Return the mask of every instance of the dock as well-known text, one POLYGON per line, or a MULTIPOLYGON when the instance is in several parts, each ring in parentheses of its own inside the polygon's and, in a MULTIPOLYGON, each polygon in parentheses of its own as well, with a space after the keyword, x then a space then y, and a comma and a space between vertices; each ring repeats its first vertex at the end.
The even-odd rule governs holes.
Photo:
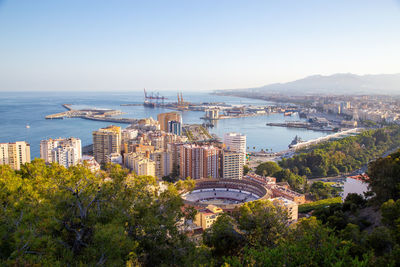
POLYGON ((327 126, 323 126, 319 125, 313 123, 296 121, 291 121, 293 122, 275 123, 266 123, 267 126, 283 127, 292 128, 300 128, 317 131, 323 131, 332 132, 336 130, 335 128, 327 126))
POLYGON ((306 148, 312 145, 315 145, 322 142, 328 141, 332 139, 340 139, 351 135, 355 135, 358 134, 364 130, 363 128, 354 128, 352 129, 351 129, 339 132, 315 139, 303 142, 301 142, 292 146, 290 150, 294 151, 298 149, 305 148, 306 148))
POLYGON ((102 109, 83 109, 79 110, 73 109, 71 104, 63 104, 63 106, 67 111, 49 115, 46 116, 45 119, 53 119, 76 118, 80 118, 84 119, 100 121, 116 123, 131 124, 136 123, 138 119, 124 118, 120 118, 112 117, 123 114, 120 110, 102 109))

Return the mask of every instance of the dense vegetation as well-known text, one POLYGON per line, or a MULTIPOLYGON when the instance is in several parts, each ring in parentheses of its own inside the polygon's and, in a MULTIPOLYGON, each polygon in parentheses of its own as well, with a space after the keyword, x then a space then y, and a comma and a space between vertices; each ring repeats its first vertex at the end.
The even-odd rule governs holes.
POLYGON ((337 197, 333 198, 329 198, 316 201, 299 205, 298 210, 301 213, 306 213, 313 210, 323 207, 329 206, 333 204, 341 203, 342 201, 341 197, 337 197))
POLYGON ((56 164, 46 166, 41 159, 25 165, 20 171, 14 171, 7 166, 0 166, 0 266, 201 266, 400 266, 400 151, 371 164, 368 170, 373 197, 367 201, 362 196, 350 194, 344 203, 331 203, 315 207, 311 217, 288 226, 286 211, 267 201, 257 201, 246 203, 233 213, 220 216, 214 225, 203 233, 203 242, 197 245, 179 231, 177 226, 182 217, 193 218, 195 211, 182 209, 183 203, 179 195, 179 189, 193 186, 193 181, 189 180, 167 185, 161 191, 153 177, 134 175, 116 165, 107 166, 106 171, 95 175, 82 166, 66 169, 56 164))
POLYGON ((117 165, 109 166, 108 171, 96 176, 83 166, 66 169, 56 164, 47 167, 43 160, 34 160, 33 162, 22 167, 21 171, 15 172, 7 166, 0 166, 0 265, 17 265, 28 266, 38 263, 48 266, 60 266, 84 264, 106 266, 123 266, 127 263, 133 265, 140 264, 152 266, 161 264, 172 265, 185 265, 190 259, 194 245, 183 235, 178 232, 176 224, 185 214, 181 211, 182 201, 175 186, 171 185, 159 194, 155 178, 147 176, 134 176, 117 165))
POLYGON ((400 147, 400 126, 391 126, 385 128, 365 131, 357 136, 348 137, 335 141, 327 142, 314 146, 291 158, 280 161, 279 164, 282 168, 288 169, 295 174, 307 176, 309 178, 317 177, 334 176, 340 173, 347 173, 362 167, 370 161, 382 156, 386 151, 400 147))
POLYGON ((301 193, 310 193, 310 196, 315 200, 330 198, 338 196, 338 191, 330 186, 321 182, 313 183, 311 186, 307 184, 307 178, 312 178, 332 176, 336 176, 342 173, 348 173, 367 165, 370 161, 380 157, 386 152, 400 147, 400 126, 393 125, 385 128, 370 130, 365 131, 358 135, 344 138, 336 141, 326 142, 303 150, 298 154, 290 158, 281 160, 278 164, 274 162, 263 162, 257 166, 255 172, 260 175, 277 177, 277 182, 288 182, 292 189, 301 193))

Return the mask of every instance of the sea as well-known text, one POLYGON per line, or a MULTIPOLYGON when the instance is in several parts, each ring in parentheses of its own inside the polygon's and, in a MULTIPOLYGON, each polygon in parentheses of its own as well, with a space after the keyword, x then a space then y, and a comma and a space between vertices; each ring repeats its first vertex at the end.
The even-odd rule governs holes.
MULTIPOLYGON (((76 108, 103 108, 120 110, 125 113, 121 117, 136 118, 145 118, 150 117, 157 118, 157 114, 172 111, 164 108, 152 108, 141 106, 121 106, 121 104, 139 104, 144 102, 143 91, 121 92, 79 92, 71 91, 69 92, 0 92, 0 143, 20 141, 27 141, 31 146, 31 158, 40 157, 40 141, 44 139, 62 137, 76 137, 81 139, 83 147, 92 143, 92 131, 109 125, 112 123, 75 118, 48 120, 44 119, 46 115, 57 113, 65 111, 61 104, 71 104, 76 108)), ((224 133, 231 132, 238 132, 247 135, 247 145, 249 151, 260 151, 261 149, 276 152, 288 149, 288 145, 296 135, 305 140, 309 140, 324 136, 329 133, 303 129, 266 126, 268 122, 303 121, 298 115, 286 117, 281 114, 269 114, 271 115, 219 120, 214 127, 209 130, 222 138, 224 133)), ((275 103, 266 101, 228 96, 219 96, 206 92, 183 92, 184 101, 191 102, 222 102, 235 105, 276 105, 275 103)), ((182 111, 183 123, 203 123, 202 117, 205 112, 197 111, 182 111)), ((161 92, 159 93, 168 98, 164 101, 177 102, 177 92, 161 92)), ((125 128, 128 124, 115 124, 125 128)))

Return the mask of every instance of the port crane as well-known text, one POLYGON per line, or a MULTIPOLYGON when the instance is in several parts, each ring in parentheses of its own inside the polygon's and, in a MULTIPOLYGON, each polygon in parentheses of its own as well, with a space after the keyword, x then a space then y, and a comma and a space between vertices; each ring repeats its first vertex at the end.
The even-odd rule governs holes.
POLYGON ((184 101, 183 98, 182 91, 181 93, 177 93, 178 100, 177 104, 177 108, 181 110, 186 109, 188 109, 189 103, 184 101))
POLYGON ((153 105, 158 104, 159 100, 161 100, 162 104, 164 104, 164 100, 169 99, 165 97, 160 95, 159 92, 155 93, 154 92, 148 93, 147 92, 145 88, 144 89, 144 93, 145 103, 149 103, 153 105), (153 102, 154 100, 155 102, 155 103, 153 102))

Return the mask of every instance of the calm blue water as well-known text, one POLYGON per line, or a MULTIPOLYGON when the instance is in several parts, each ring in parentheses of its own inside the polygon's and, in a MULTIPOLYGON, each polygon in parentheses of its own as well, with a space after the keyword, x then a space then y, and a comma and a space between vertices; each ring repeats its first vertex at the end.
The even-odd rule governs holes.
MULTIPOLYGON (((158 108, 154 109, 141 106, 120 106, 120 104, 143 102, 143 95, 142 91, 117 93, 106 92, 0 92, 0 142, 26 141, 31 144, 31 152, 32 158, 39 157, 39 144, 42 139, 73 136, 82 139, 82 145, 89 145, 92 141, 92 131, 110 124, 106 122, 100 122, 75 118, 60 120, 45 120, 46 115, 65 111, 61 104, 72 104, 81 107, 90 107, 119 109, 126 113, 123 117, 139 118, 150 117, 156 118, 158 113, 171 111, 158 108), (29 130, 24 126, 30 125, 29 130)), ((249 150, 271 149, 275 152, 285 150, 296 134, 306 140, 313 139, 327 134, 325 133, 306 130, 266 126, 266 122, 282 122, 286 120, 301 120, 297 117, 285 117, 280 113, 267 116, 220 120, 211 132, 221 136, 226 132, 236 131, 246 134, 249 150)), ((225 102, 231 104, 269 104, 264 101, 232 97, 216 96, 205 93, 186 92, 184 96, 184 101, 195 102, 225 102)), ((185 111, 183 115, 183 123, 202 123, 201 119, 203 112, 185 111)), ((176 93, 170 92, 162 92, 170 99, 167 101, 176 101, 176 93)), ((126 123, 118 126, 127 127, 126 123)))

